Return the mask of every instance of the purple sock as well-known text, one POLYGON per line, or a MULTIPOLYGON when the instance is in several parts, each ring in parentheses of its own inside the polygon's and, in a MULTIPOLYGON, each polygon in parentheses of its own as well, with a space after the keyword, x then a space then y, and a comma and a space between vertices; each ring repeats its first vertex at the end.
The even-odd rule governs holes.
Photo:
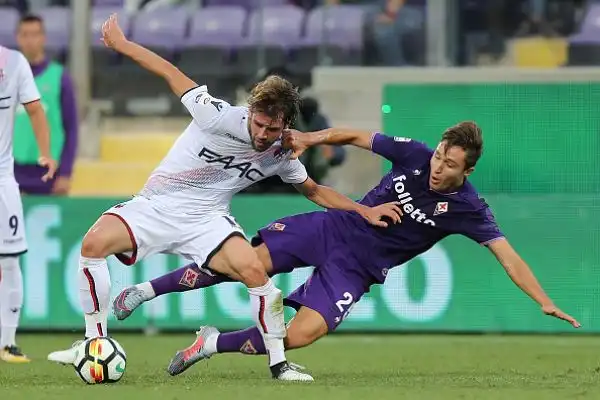
MULTIPOLYGON (((232 279, 224 275, 211 276, 201 271, 196 263, 192 263, 150 281, 151 284, 157 297, 167 293, 182 292, 209 287, 224 282, 232 282, 232 279)), ((276 269, 269 274, 271 277, 278 274, 291 272, 294 268, 292 267, 280 268, 276 269)))
POLYGON ((212 276, 208 275, 200 270, 196 263, 192 263, 150 281, 156 296, 174 292, 181 292, 213 286, 219 283, 233 281, 229 277, 222 275, 212 276))
POLYGON ((266 351, 263 339, 261 334, 257 327, 253 327, 244 330, 227 333, 221 333, 217 339, 217 353, 223 353, 240 352, 240 353, 253 355, 262 354, 266 354, 266 351))

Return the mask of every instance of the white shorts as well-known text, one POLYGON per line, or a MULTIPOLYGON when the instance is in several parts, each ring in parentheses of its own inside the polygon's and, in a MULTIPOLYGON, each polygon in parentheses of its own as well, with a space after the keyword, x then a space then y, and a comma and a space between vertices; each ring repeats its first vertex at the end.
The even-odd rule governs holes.
POLYGON ((154 254, 162 253, 179 255, 194 261, 205 272, 212 274, 208 267, 210 260, 227 240, 235 235, 245 238, 244 232, 232 216, 214 215, 204 215, 198 216, 192 215, 171 213, 155 208, 150 200, 142 197, 136 197, 131 200, 117 205, 108 210, 103 214, 117 216, 126 226, 134 247, 133 251, 115 255, 124 265, 132 265, 137 261, 154 254))
POLYGON ((19 185, 13 180, 9 180, 0 182, 0 256, 17 256, 27 252, 27 244, 25 234, 25 228, 22 203, 20 194, 19 185))

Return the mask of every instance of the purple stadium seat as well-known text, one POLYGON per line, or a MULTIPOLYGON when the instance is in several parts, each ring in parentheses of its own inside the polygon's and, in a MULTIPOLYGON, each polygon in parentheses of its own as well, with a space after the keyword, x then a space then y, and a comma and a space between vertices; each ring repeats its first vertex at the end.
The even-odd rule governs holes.
POLYGON ((46 31, 47 39, 47 47, 54 51, 62 52, 67 50, 70 40, 72 11, 66 7, 49 7, 40 10, 38 13, 43 20, 46 31))
POLYGON ((571 45, 584 44, 600 44, 600 30, 595 32, 591 31, 584 31, 570 37, 569 42, 571 45))
POLYGON ((358 49, 363 47, 363 29, 365 12, 363 8, 352 6, 341 6, 320 7, 315 9, 309 14, 306 26, 306 33, 304 37, 301 41, 301 45, 306 46, 315 46, 321 44, 326 44, 340 47, 348 49, 358 49))
POLYGON ((270 68, 286 64, 291 49, 300 39, 305 14, 303 10, 294 6, 274 6, 267 8, 253 11, 249 20, 248 34, 244 39, 242 45, 236 50, 239 71, 243 74, 254 74, 259 61, 264 63, 264 67, 270 68), (261 43, 265 46, 259 48, 261 43))
POLYGON ((175 7, 171 8, 163 8, 145 12, 143 11, 136 15, 133 21, 132 26, 131 36, 133 40, 145 46, 172 51, 184 44, 185 34, 187 28, 188 10, 181 7, 175 7))
POLYGON ((600 31, 600 4, 591 5, 582 23, 581 27, 581 31, 600 31))
POLYGON ((302 9, 294 6, 274 6, 269 8, 265 8, 262 12, 258 10, 252 12, 250 19, 248 35, 246 39, 246 45, 255 45, 261 42, 268 46, 279 46, 290 47, 297 43, 300 39, 305 14, 302 9))
POLYGON ((104 46, 101 41, 101 29, 103 24, 111 14, 118 13, 118 22, 126 36, 128 36, 130 25, 130 18, 122 9, 111 7, 96 7, 92 9, 91 18, 91 43, 92 47, 102 47, 104 46))
POLYGON ((106 7, 110 6, 113 7, 118 7, 122 8, 124 5, 124 0, 93 0, 93 6, 96 7, 106 7))
POLYGON ((0 45, 13 48, 16 46, 15 39, 15 33, 16 27, 18 23, 19 17, 18 10, 11 8, 0 8, 0 45))
POLYGON ((191 26, 190 33, 185 42, 186 47, 201 46, 208 46, 228 48, 236 47, 242 40, 246 16, 246 11, 242 7, 234 6, 217 6, 204 8, 195 13, 191 21, 191 26))
POLYGON ((259 8, 261 5, 265 7, 277 6, 290 4, 290 2, 286 0, 207 0, 205 4, 208 6, 228 6, 232 5, 239 6, 249 9, 259 8))
POLYGON ((589 9, 582 23, 580 32, 570 37, 570 44, 596 44, 600 43, 600 4, 597 5, 592 5, 589 9))
POLYGON ((180 53, 179 67, 191 75, 214 76, 227 74, 231 64, 232 49, 237 47, 243 42, 243 34, 247 12, 244 8, 237 6, 216 6, 203 8, 195 13, 191 21, 190 36, 186 39, 185 46, 180 53))
POLYGON ((306 73, 311 70, 314 66, 324 62, 335 65, 360 65, 362 60, 363 36, 364 21, 366 12, 364 7, 356 6, 341 5, 337 6, 320 7, 311 11, 307 19, 305 35, 294 47, 294 68, 298 71, 306 73), (320 56, 325 56, 325 61, 320 56))

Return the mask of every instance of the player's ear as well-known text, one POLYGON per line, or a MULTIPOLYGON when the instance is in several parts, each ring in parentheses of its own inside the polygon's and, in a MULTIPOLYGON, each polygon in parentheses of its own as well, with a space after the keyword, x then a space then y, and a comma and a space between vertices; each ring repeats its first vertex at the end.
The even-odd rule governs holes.
POLYGON ((467 177, 474 172, 475 168, 473 167, 471 167, 467 169, 464 172, 464 176, 467 177))

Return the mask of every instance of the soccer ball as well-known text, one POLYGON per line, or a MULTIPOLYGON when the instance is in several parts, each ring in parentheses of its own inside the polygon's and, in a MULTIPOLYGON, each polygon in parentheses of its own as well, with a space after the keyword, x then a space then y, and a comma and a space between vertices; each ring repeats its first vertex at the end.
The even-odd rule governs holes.
POLYGON ((125 371, 126 363, 126 355, 121 345, 114 339, 106 337, 98 337, 85 340, 77 347, 75 360, 73 364, 77 375, 85 382, 89 384, 112 383, 119 381, 122 377, 125 371))

